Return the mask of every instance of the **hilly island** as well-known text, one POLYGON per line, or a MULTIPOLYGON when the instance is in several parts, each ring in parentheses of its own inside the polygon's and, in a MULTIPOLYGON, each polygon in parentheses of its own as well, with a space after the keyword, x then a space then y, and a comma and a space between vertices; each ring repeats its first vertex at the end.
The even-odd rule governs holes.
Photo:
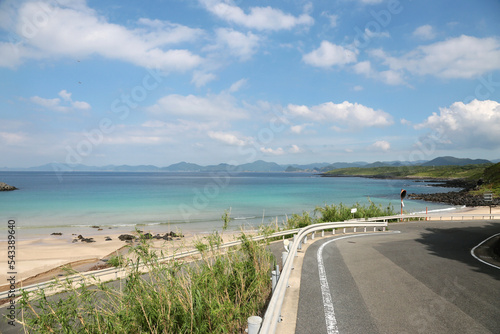
POLYGON ((451 192, 445 193, 423 194, 409 194, 409 198, 414 199, 458 205, 474 206, 489 205, 496 205, 500 204, 500 163, 493 164, 489 163, 462 165, 431 165, 427 164, 395 167, 390 166, 366 168, 354 167, 331 170, 321 175, 327 177, 356 177, 379 178, 410 179, 420 179, 437 186, 445 187, 464 188, 460 191, 451 192), (485 193, 493 193, 493 202, 485 202, 484 197, 485 193))

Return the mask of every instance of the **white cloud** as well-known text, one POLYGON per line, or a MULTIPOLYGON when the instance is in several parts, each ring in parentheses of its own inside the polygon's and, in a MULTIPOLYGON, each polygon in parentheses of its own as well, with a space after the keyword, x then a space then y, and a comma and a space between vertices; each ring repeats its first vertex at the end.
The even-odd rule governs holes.
POLYGON ((299 153, 301 153, 303 150, 298 146, 294 144, 290 147, 289 152, 294 154, 299 153))
POLYGON ((339 16, 334 14, 330 14, 329 12, 325 11, 324 10, 321 14, 321 16, 328 18, 330 26, 332 27, 336 27, 338 23, 339 16))
POLYGON ((350 50, 338 45, 329 42, 324 40, 321 44, 319 48, 309 53, 304 55, 302 59, 306 63, 313 66, 320 67, 331 67, 335 65, 343 65, 357 61, 356 60, 356 53, 350 50))
POLYGON ((167 49, 166 47, 174 43, 191 41, 201 34, 201 30, 191 28, 163 21, 143 19, 139 19, 139 28, 132 30, 120 25, 107 22, 106 18, 99 15, 93 10, 87 7, 84 2, 72 3, 68 6, 53 7, 55 2, 45 3, 47 18, 43 23, 31 30, 27 30, 25 18, 37 17, 40 12, 40 4, 35 2, 27 2, 20 7, 17 14, 15 31, 17 35, 27 37, 15 45, 11 43, 1 43, 0 48, 0 66, 13 67, 17 66, 26 59, 32 59, 62 57, 73 57, 78 59, 96 54, 106 58, 125 61, 140 66, 165 70, 177 70, 181 71, 194 68, 202 62, 202 58, 184 49, 167 49), (14 57, 12 50, 6 61, 7 52, 9 47, 16 50, 14 57))
POLYGON ((254 7, 250 8, 249 13, 245 13, 240 7, 236 6, 232 0, 220 1, 222 0, 199 0, 206 8, 209 11, 218 17, 229 22, 234 23, 249 28, 259 30, 289 30, 297 26, 309 26, 314 23, 314 19, 309 15, 305 13, 296 17, 290 14, 285 13, 278 9, 273 8, 269 6, 265 7, 254 7))
POLYGON ((492 149, 500 147, 500 103, 489 100, 482 101, 474 100, 467 104, 460 102, 456 102, 447 108, 440 108, 440 114, 434 113, 423 122, 414 126, 415 129, 428 129, 440 135, 439 141, 436 140, 436 144, 444 143, 448 143, 452 146, 459 148, 483 148, 492 149))
POLYGON ((290 129, 292 133, 299 134, 304 133, 302 132, 306 129, 305 128, 312 125, 312 123, 306 123, 304 124, 291 126, 290 129))
POLYGON ((414 33, 413 31, 413 36, 419 38, 423 40, 430 40, 435 38, 437 36, 436 35, 432 26, 428 25, 424 25, 415 29, 414 33))
POLYGON ((155 145, 160 144, 171 141, 163 137, 143 135, 139 136, 135 135, 126 135, 122 136, 112 135, 104 137, 104 143, 108 144, 119 145, 132 145, 136 144, 145 145, 155 145))
POLYGON ((73 103, 72 101, 72 106, 77 109, 79 109, 86 110, 91 108, 90 104, 86 103, 88 102, 80 101, 74 101, 73 103))
POLYGON ((398 58, 389 56, 381 50, 373 51, 372 55, 380 58, 394 71, 407 71, 414 74, 421 75, 431 75, 444 78, 474 78, 490 71, 496 70, 500 69, 500 41, 496 38, 479 38, 463 35, 462 36, 431 44, 419 47, 403 56, 398 58))
POLYGON ((239 58, 240 61, 245 61, 250 59, 257 51, 259 44, 260 38, 256 35, 250 32, 242 33, 229 28, 220 28, 216 30, 216 44, 211 47, 205 48, 208 50, 212 49, 217 50, 221 50, 225 53, 228 53, 235 57, 239 58))
POLYGON ((353 87, 353 90, 356 91, 362 91, 364 89, 363 86, 359 85, 357 85, 353 87))
POLYGON ((65 90, 61 90, 58 94, 63 100, 62 102, 60 98, 47 99, 38 96, 34 96, 30 98, 31 102, 39 105, 51 110, 59 112, 64 112, 64 113, 72 111, 72 109, 76 109, 85 110, 92 109, 89 103, 82 101, 74 101, 70 98, 72 94, 65 90), (65 103, 68 105, 61 105, 65 103))
POLYGON ((208 95, 205 97, 190 95, 185 96, 176 94, 172 94, 161 98, 154 105, 149 107, 147 110, 157 115, 167 114, 165 115, 178 115, 186 118, 197 117, 205 119, 211 119, 222 120, 247 118, 246 111, 237 106, 237 102, 232 96, 228 94, 208 95))
POLYGON ((58 95, 66 101, 71 101, 71 95, 73 95, 65 90, 63 90, 59 92, 58 95))
POLYGON ((276 149, 271 148, 261 147, 260 150, 263 153, 269 155, 282 155, 286 153, 283 149, 283 148, 280 147, 276 149))
POLYGON ((302 105, 288 105, 287 109, 294 117, 301 117, 319 122, 325 122, 334 123, 336 128, 341 129, 339 128, 357 129, 367 127, 381 127, 391 125, 393 122, 391 115, 381 110, 376 110, 357 103, 352 103, 345 101, 339 105, 332 102, 323 103, 323 104, 310 107, 302 105))
POLYGON ((387 84, 392 85, 398 85, 405 84, 401 71, 389 70, 378 72, 372 68, 370 61, 365 61, 357 63, 352 67, 356 73, 365 75, 366 77, 381 81, 387 84))
POLYGON ((402 125, 406 125, 411 126, 412 124, 412 122, 403 118, 400 120, 400 122, 402 125))
POLYGON ((27 138, 24 134, 20 133, 6 132, 0 132, 0 143, 1 143, 5 145, 15 145, 20 144, 26 141, 28 139, 27 138))
POLYGON ((370 29, 366 28, 365 30, 365 34, 368 39, 377 38, 389 38, 390 36, 390 34, 386 31, 371 31, 370 29))
POLYGON ((242 146, 247 145, 250 141, 251 143, 251 139, 247 138, 242 139, 235 135, 231 133, 224 132, 208 131, 208 136, 213 139, 217 140, 226 144, 236 146, 242 146))
POLYGON ((237 81, 230 86, 229 91, 231 93, 239 91, 242 87, 246 85, 247 81, 247 79, 241 79, 237 81))
POLYGON ((58 98, 49 99, 38 97, 40 96, 34 96, 30 98, 30 101, 46 108, 58 111, 65 112, 69 110, 65 107, 61 107, 60 104, 61 100, 58 98))
POLYGON ((194 71, 191 83, 195 84, 196 87, 200 87, 204 86, 209 82, 214 80, 217 78, 215 74, 211 73, 207 73, 202 71, 194 71))
POLYGON ((370 145, 368 149, 371 150, 383 151, 385 152, 389 150, 391 146, 389 142, 381 140, 382 141, 376 141, 374 144, 370 145))

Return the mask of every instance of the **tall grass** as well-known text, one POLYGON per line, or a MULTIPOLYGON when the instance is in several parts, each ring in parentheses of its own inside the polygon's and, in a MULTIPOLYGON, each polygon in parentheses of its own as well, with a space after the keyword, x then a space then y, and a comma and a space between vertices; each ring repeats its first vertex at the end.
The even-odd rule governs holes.
POLYGON ((236 248, 226 252, 221 251, 218 246, 219 235, 213 237, 204 251, 202 260, 188 264, 178 262, 160 263, 158 254, 152 251, 145 239, 132 249, 136 257, 125 266, 130 272, 122 291, 107 284, 90 285, 82 282, 78 288, 72 287, 72 282, 66 279, 59 282, 57 286, 69 289, 64 295, 48 298, 43 290, 31 295, 24 291, 20 303, 23 314, 22 320, 28 332, 33 333, 243 333, 248 316, 260 314, 270 294, 270 270, 274 260, 272 255, 261 245, 241 233, 242 244, 236 248), (145 275, 139 269, 141 265, 147 265, 149 274, 145 275))
POLYGON ((357 203, 353 206, 347 206, 341 203, 337 205, 333 204, 330 205, 326 204, 322 207, 318 206, 314 210, 312 215, 308 212, 304 211, 302 215, 294 214, 286 219, 283 225, 283 229, 292 229, 305 227, 313 224, 327 222, 339 222, 355 218, 365 218, 387 216, 398 214, 390 204, 386 208, 376 204, 369 200, 369 205, 357 203), (357 212, 353 214, 351 211, 352 208, 356 208, 357 212))

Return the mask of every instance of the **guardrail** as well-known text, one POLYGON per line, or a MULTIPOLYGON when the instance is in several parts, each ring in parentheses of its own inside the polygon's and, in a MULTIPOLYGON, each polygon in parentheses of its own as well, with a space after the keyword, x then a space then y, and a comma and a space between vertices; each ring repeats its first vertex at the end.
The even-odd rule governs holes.
POLYGON ((388 223, 386 222, 360 221, 355 222, 333 222, 310 225, 299 230, 296 236, 294 236, 294 242, 290 245, 289 252, 287 259, 284 265, 278 282, 276 286, 263 319, 259 333, 264 334, 275 333, 277 325, 280 320, 281 314, 281 309, 284 299, 294 259, 296 255, 298 248, 302 243, 304 238, 309 234, 315 232, 338 228, 377 227, 384 227, 384 231, 388 223))
MULTIPOLYGON (((290 248, 291 252, 295 244, 301 244, 303 237, 313 232, 332 228, 374 226, 387 226, 388 220, 409 220, 417 218, 421 219, 430 218, 450 218, 452 221, 454 217, 460 219, 482 217, 482 219, 500 219, 500 214, 456 214, 440 212, 439 213, 423 214, 410 214, 368 218, 365 220, 359 220, 343 222, 315 224, 301 229, 297 229, 281 231, 267 236, 261 236, 253 237, 254 240, 261 240, 293 234, 298 234, 301 239, 299 243, 294 243, 290 248), (342 224, 342 226, 328 227, 324 227, 325 224, 342 224), (386 223, 384 225, 374 225, 378 222, 386 223)), ((68 277, 72 282, 77 283, 90 278, 102 278, 108 276, 110 280, 125 277, 127 273, 123 268, 107 268, 105 269, 72 275, 68 277)), ((34 284, 21 288, 29 293, 40 289, 46 289, 54 285, 57 280, 51 280, 46 282, 34 284)), ((160 261, 164 262, 199 254, 199 250, 193 249, 187 251, 172 255, 159 259, 160 261)), ((238 245, 242 242, 238 240, 221 245, 220 248, 228 248, 238 245)), ((0 300, 8 297, 9 291, 0 292, 0 300)), ((142 266, 141 269, 146 269, 146 266, 142 266)), ((285 266, 282 271, 285 271, 285 266)), ((288 258, 294 258, 290 256, 288 258)))
MULTIPOLYGON (((70 280, 74 285, 87 279, 96 278, 102 278, 109 276, 107 279, 111 280, 125 277, 128 274, 124 268, 108 268, 99 270, 71 275, 64 278, 70 280)), ((193 255, 197 255, 201 253, 195 249, 186 251, 161 258, 157 261, 161 262, 165 262, 179 259, 193 255)), ((56 282, 55 278, 46 282, 38 283, 22 287, 23 290, 27 292, 31 292, 52 287, 56 282)), ((297 233, 300 229, 295 229, 291 230, 288 230, 277 232, 267 236, 257 236, 253 237, 253 240, 263 240, 268 238, 279 237, 297 233)), ((242 244, 240 240, 234 241, 222 244, 219 248, 222 249, 233 247, 242 244)), ((9 291, 0 292, 0 300, 3 299, 8 298, 9 291)), ((147 272, 147 265, 141 265, 138 269, 147 272)), ((60 290, 55 290, 51 292, 57 292, 60 290)))
POLYGON ((304 238, 309 234, 318 231, 335 228, 364 227, 375 227, 379 226, 386 227, 390 220, 403 221, 409 221, 416 218, 425 220, 430 219, 432 220, 437 219, 441 220, 444 218, 451 220, 455 218, 464 220, 465 218, 494 219, 500 219, 500 214, 469 214, 461 213, 457 214, 442 212, 427 214, 408 214, 387 216, 353 220, 352 222, 336 222, 311 225, 301 229, 295 237, 293 245, 289 245, 289 252, 278 282, 276 285, 275 290, 272 296, 258 333, 263 334, 272 334, 276 332, 276 328, 281 316, 281 309, 284 299, 288 282, 293 264, 293 260, 304 238))
POLYGON ((366 218, 366 221, 380 221, 399 220, 408 221, 416 218, 425 220, 426 219, 433 220, 437 219, 442 220, 444 219, 449 220, 460 219, 464 220, 469 217, 471 220, 482 219, 500 219, 500 214, 491 213, 476 213, 472 214, 462 213, 453 213, 444 211, 444 212, 431 213, 427 214, 423 213, 410 214, 398 215, 386 216, 380 217, 366 218))

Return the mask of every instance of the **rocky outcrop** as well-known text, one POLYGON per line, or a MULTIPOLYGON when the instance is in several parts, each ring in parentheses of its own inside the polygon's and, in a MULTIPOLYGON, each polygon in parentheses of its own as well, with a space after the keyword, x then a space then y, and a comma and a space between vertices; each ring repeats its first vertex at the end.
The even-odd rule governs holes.
POLYGON ((123 234, 119 236, 118 239, 122 241, 131 241, 135 239, 136 238, 132 235, 127 234, 123 234))
POLYGON ((2 182, 0 182, 0 191, 11 191, 19 189, 15 187, 2 182))
POLYGON ((426 194, 409 194, 408 197, 409 199, 429 201, 430 202, 436 202, 454 205, 463 205, 471 207, 479 206, 500 205, 500 198, 494 198, 492 202, 486 202, 482 196, 478 196, 469 194, 466 190, 455 192, 442 193, 426 194))

